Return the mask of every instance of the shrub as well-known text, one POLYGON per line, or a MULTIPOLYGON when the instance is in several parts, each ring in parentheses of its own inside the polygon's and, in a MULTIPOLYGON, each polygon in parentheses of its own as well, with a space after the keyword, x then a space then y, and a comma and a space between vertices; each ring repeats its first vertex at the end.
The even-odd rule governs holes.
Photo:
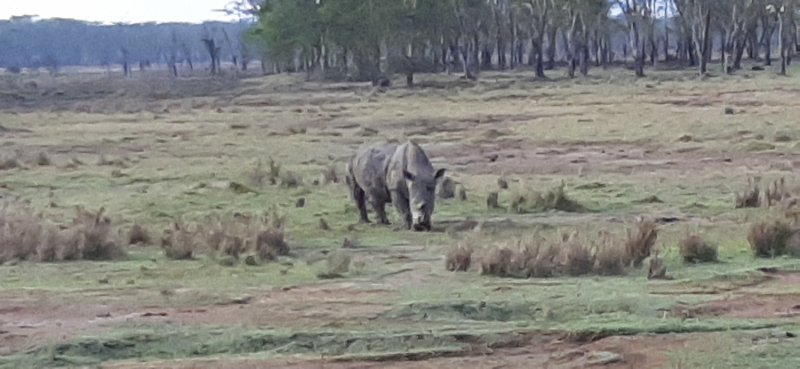
POLYGON ((334 183, 339 183, 340 180, 335 167, 332 165, 327 167, 323 174, 325 184, 334 183))
POLYGON ((451 248, 445 256, 445 266, 447 271, 466 271, 471 267, 473 249, 470 247, 462 245, 458 245, 458 246, 451 248))
POLYGON ((490 275, 505 277, 512 276, 514 271, 513 259, 514 253, 512 250, 504 247, 493 247, 488 249, 486 254, 480 259, 480 273, 490 275))
POLYGON ((627 264, 628 258, 624 248, 618 244, 607 244, 599 247, 596 252, 595 257, 594 273, 598 275, 607 276, 624 275, 627 264))
POLYGON ((7 204, 0 213, 0 262, 15 259, 47 262, 84 259, 91 260, 109 260, 124 255, 119 243, 112 239, 112 222, 110 218, 103 215, 104 208, 95 213, 79 208, 77 215, 73 220, 71 224, 60 227, 50 222, 42 212, 37 213, 27 204, 7 204))
POLYGON ((47 153, 43 152, 39 152, 37 156, 37 165, 42 166, 48 166, 52 164, 52 162, 47 153))
POLYGON ((0 170, 9 170, 14 169, 19 167, 20 165, 19 161, 15 158, 6 158, 4 159, 0 159, 0 170))
POLYGON ((264 185, 269 179, 272 183, 272 177, 270 177, 270 173, 265 169, 261 160, 258 161, 252 172, 250 174, 250 180, 253 185, 260 186, 264 185))
POLYGON ((626 255, 628 263, 632 263, 634 268, 640 269, 644 260, 651 255, 651 251, 657 239, 657 227, 654 221, 650 219, 640 219, 637 223, 637 231, 635 234, 628 228, 628 237, 625 245, 626 255))
POLYGON ((173 229, 166 229, 163 234, 161 240, 161 248, 164 249, 166 258, 180 260, 193 258, 194 252, 199 246, 197 235, 199 232, 198 228, 191 230, 189 226, 180 222, 176 222, 173 229))
POLYGON ((124 254, 118 243, 110 239, 112 228, 112 222, 110 218, 102 215, 106 209, 102 208, 98 212, 94 213, 82 209, 78 209, 78 216, 73 220, 74 229, 73 236, 69 243, 74 244, 80 256, 85 259, 94 260, 110 260, 124 254))
POLYGON ((581 276, 593 273, 600 275, 624 275, 630 260, 624 242, 614 242, 607 233, 601 232, 598 240, 590 241, 579 238, 577 234, 563 236, 558 242, 548 242, 542 239, 519 240, 516 249, 505 246, 467 247, 460 245, 451 248, 445 256, 445 266, 447 270, 468 270, 470 265, 477 263, 481 274, 503 277, 546 278, 561 275, 581 276))
POLYGON ((141 244, 142 245, 148 245, 152 243, 152 238, 148 230, 144 227, 139 224, 134 224, 128 232, 128 244, 131 245, 141 244))
POLYGON ((575 276, 585 275, 591 273, 594 267, 595 260, 590 246, 572 237, 566 236, 562 245, 566 248, 565 267, 565 271, 568 275, 575 276))
POLYGON ((522 213, 537 212, 555 210, 567 212, 582 212, 586 210, 581 204, 567 196, 564 190, 565 185, 562 184, 549 190, 543 195, 531 190, 516 190, 512 195, 512 199, 509 211, 517 213, 522 213))
POLYGON ((717 261, 717 248, 704 241, 699 235, 689 235, 679 242, 680 253, 686 263, 704 263, 717 261))
POLYGON ((268 229, 263 231, 258 234, 256 245, 256 251, 260 258, 265 261, 274 260, 279 256, 289 255, 290 249, 284 238, 284 232, 280 229, 274 228, 272 229, 268 229))
POLYGON ((748 178, 748 189, 741 194, 737 193, 735 195, 736 199, 735 204, 735 208, 739 208, 754 207, 756 208, 760 206, 760 191, 759 186, 760 178, 748 178))
POLYGON ((280 185, 288 188, 292 188, 300 186, 302 182, 301 178, 294 173, 290 171, 285 171, 280 177, 280 185))
POLYGON ((748 236, 748 240, 753 250, 756 257, 763 257, 768 258, 782 255, 787 253, 787 244, 789 240, 798 231, 787 225, 779 221, 774 223, 760 223, 753 226, 750 231, 748 236))

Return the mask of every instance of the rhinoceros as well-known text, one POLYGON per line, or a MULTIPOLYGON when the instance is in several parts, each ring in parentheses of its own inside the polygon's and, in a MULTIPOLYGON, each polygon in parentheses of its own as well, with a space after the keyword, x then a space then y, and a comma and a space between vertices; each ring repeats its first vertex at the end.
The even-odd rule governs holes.
POLYGON ((439 179, 443 177, 445 169, 434 170, 426 154, 417 144, 410 142, 401 144, 390 142, 382 142, 363 148, 352 156, 347 166, 347 183, 350 189, 352 198, 359 211, 359 222, 369 223, 366 206, 368 200, 375 211, 379 223, 390 224, 384 207, 386 203, 392 203, 403 218, 405 228, 420 231, 431 229, 431 216, 434 211, 436 186, 439 179))

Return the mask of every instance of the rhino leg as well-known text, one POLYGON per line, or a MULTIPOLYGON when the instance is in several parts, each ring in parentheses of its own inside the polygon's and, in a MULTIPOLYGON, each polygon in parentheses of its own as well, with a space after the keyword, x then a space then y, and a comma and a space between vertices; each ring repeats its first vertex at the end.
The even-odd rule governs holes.
POLYGON ((351 182, 351 193, 354 200, 359 211, 359 223, 370 223, 367 215, 366 200, 366 194, 364 190, 353 180, 348 182, 351 182))
POLYGON ((373 197, 371 202, 376 214, 377 219, 380 224, 388 225, 391 224, 388 219, 387 214, 385 208, 386 201, 377 197, 373 197))
POLYGON ((392 191, 391 194, 392 202, 394 206, 400 214, 404 221, 404 225, 406 229, 411 229, 412 224, 412 220, 408 197, 404 195, 397 191, 392 191))

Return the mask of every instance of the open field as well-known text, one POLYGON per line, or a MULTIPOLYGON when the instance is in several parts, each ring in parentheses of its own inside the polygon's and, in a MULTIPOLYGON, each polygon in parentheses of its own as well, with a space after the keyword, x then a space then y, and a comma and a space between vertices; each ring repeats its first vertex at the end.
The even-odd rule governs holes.
MULTIPOLYGON (((49 263, 12 259, 0 264, 0 368, 79 366, 114 368, 276 367, 349 368, 390 367, 570 368, 594 365, 610 368, 800 367, 795 336, 800 332, 800 260, 787 257, 754 258, 747 236, 753 223, 784 219, 787 206, 734 208, 735 193, 746 190, 749 177, 761 177, 762 188, 783 177, 789 191, 799 194, 800 103, 800 71, 792 64, 789 78, 745 69, 736 75, 698 78, 689 71, 652 71, 638 80, 626 69, 593 70, 589 77, 540 81, 527 71, 483 73, 476 83, 452 75, 419 75, 417 87, 377 90, 365 84, 306 82, 304 74, 231 79, 108 78, 101 73, 0 77, 0 196, 15 207, 27 200, 53 224, 69 224, 78 205, 93 211, 103 207, 114 225, 110 236, 126 253, 113 261, 69 261, 49 263), (383 139, 414 140, 466 190, 467 198, 437 200, 433 232, 398 231, 392 226, 360 225, 343 181, 345 160, 361 145, 383 139), (454 246, 516 245, 517 240, 560 240, 562 234, 577 232, 579 239, 591 243, 603 232, 619 243, 640 216, 655 220, 659 231, 655 246, 672 280, 647 279, 648 268, 628 268, 623 276, 558 276, 550 278, 506 278, 479 274, 476 261, 468 271, 447 272, 443 256, 454 246), (291 252, 272 261, 244 262, 249 250, 237 259, 199 246, 190 260, 172 260, 159 248, 162 231, 177 222, 192 225, 236 214, 286 218, 283 228, 291 252), (583 207, 582 212, 507 210, 516 196, 550 190, 563 182, 565 194, 583 207), (691 232, 718 247, 718 263, 685 264, 677 246, 691 232), (135 223, 148 229, 153 238, 144 245, 127 245, 127 232, 135 223), (269 160, 281 166, 274 185, 269 180, 269 160), (499 208, 487 209, 486 198, 497 191, 499 208), (508 189, 498 188, 498 177, 508 181, 508 189)), ((395 210, 388 210, 392 223, 400 223, 395 210)))

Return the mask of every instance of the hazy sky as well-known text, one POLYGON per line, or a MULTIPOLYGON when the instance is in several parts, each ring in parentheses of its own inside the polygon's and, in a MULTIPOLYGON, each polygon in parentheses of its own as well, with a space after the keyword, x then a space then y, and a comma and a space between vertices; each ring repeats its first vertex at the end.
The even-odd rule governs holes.
POLYGON ((125 0, 121 1, 107 0, 3 0, 0 9, 0 19, 8 19, 12 16, 27 15, 38 15, 43 18, 68 18, 91 21, 106 22, 126 22, 130 23, 149 22, 188 22, 199 23, 206 20, 235 20, 234 16, 227 16, 223 13, 213 11, 213 9, 222 9, 230 0, 125 0))

